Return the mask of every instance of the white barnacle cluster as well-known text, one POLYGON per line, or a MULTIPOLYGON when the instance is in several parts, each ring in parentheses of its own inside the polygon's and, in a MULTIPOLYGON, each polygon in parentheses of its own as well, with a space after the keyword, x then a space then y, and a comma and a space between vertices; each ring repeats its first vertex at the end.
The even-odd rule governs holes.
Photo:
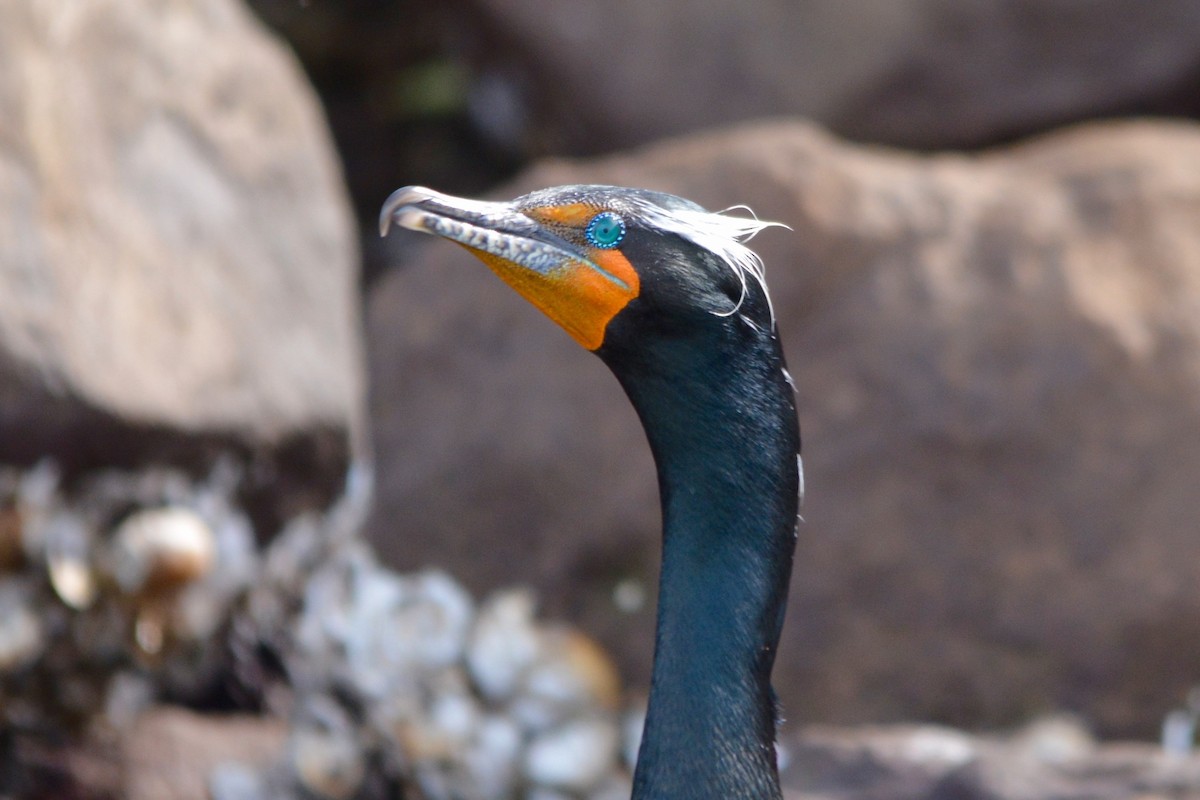
POLYGON ((0 467, 0 727, 47 724, 54 720, 105 713, 116 723, 138 712, 130 698, 149 699, 158 689, 199 686, 214 676, 220 649, 216 636, 243 591, 251 584, 257 564, 252 524, 231 500, 237 471, 225 463, 199 482, 169 468, 149 467, 135 471, 104 470, 64 489, 55 463, 45 461, 29 469, 0 467))
POLYGON ((500 591, 479 604, 447 574, 434 570, 402 576, 383 567, 360 541, 314 558, 327 538, 312 520, 294 523, 273 548, 249 606, 277 603, 279 583, 293 583, 286 575, 299 563, 317 561, 322 565, 305 581, 300 614, 290 626, 292 641, 284 656, 292 689, 292 724, 286 758, 268 773, 252 774, 230 767, 213 776, 213 798, 358 797, 372 781, 371 771, 383 763, 397 777, 388 791, 409 786, 430 800, 534 798, 597 800, 629 797, 630 785, 619 707, 621 689, 614 664, 600 648, 577 630, 536 620, 533 596, 526 590, 500 591))
POLYGON ((537 798, 544 800, 606 800, 629 797, 631 740, 622 724, 620 682, 612 661, 591 639, 569 627, 536 619, 534 597, 526 590, 501 591, 479 603, 452 578, 438 570, 402 575, 380 564, 359 534, 369 477, 352 468, 343 500, 324 513, 310 512, 292 520, 260 550, 251 519, 237 506, 240 470, 228 461, 203 478, 152 466, 133 471, 102 471, 67 488, 51 462, 31 469, 0 468, 0 730, 37 731, 74 718, 122 729, 161 699, 220 684, 260 697, 269 716, 288 719, 288 744, 281 759, 263 767, 226 763, 209 776, 213 800, 299 800, 313 797, 420 796, 431 800, 537 798))

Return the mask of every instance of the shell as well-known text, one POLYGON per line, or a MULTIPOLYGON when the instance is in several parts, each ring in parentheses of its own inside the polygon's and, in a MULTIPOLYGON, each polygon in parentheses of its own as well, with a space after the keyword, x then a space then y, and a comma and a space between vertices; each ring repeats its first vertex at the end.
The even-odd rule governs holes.
POLYGON ((481 608, 467 644, 466 660, 471 678, 484 696, 494 702, 507 701, 515 694, 523 677, 533 666, 542 653, 542 638, 534 623, 534 599, 531 591, 518 589, 498 592, 491 596, 481 608))
POLYGON ((414 683, 460 662, 474 611, 472 598, 446 574, 433 570, 411 576, 400 576, 379 567, 365 550, 352 550, 345 559, 314 576, 306 588, 303 613, 297 625, 296 637, 305 658, 296 658, 298 670, 306 670, 321 662, 339 662, 356 689, 373 704, 387 702, 401 692, 411 692, 414 683))
POLYGON ((32 593, 25 583, 14 580, 0 580, 0 676, 29 665, 39 657, 45 645, 45 636, 41 621, 32 606, 33 600, 32 593))
POLYGON ((464 766, 470 776, 478 796, 485 798, 502 798, 511 796, 516 781, 522 738, 520 730, 516 723, 505 717, 494 715, 486 718, 481 722, 471 742, 463 755, 464 766))
POLYGON ((29 533, 26 544, 40 552, 39 560, 44 559, 49 579, 54 591, 65 604, 78 611, 90 608, 96 600, 99 593, 99 584, 92 563, 94 537, 92 529, 81 516, 67 509, 59 509, 42 517, 29 533))
POLYGON ((544 787, 582 793, 597 787, 610 772, 617 758, 619 736, 615 723, 608 718, 595 717, 580 719, 539 735, 530 744, 524 759, 524 773, 527 780, 544 787))
POLYGON ((288 744, 288 760, 292 773, 305 789, 320 798, 331 800, 348 800, 357 793, 366 776, 366 757, 356 734, 354 722, 342 707, 327 696, 319 695, 308 698, 300 713, 302 720, 293 728, 288 744))
POLYGON ((364 757, 356 743, 330 732, 309 728, 300 728, 293 731, 289 744, 290 763, 299 782, 307 790, 318 797, 330 800, 348 800, 356 794, 365 777, 366 769, 364 757))
POLYGON ((78 611, 84 610, 92 606, 96 599, 99 591, 96 577, 89 563, 82 559, 71 555, 52 555, 48 557, 47 567, 48 577, 55 592, 66 605, 78 611))
POLYGON ((110 554, 110 560, 113 577, 123 592, 132 594, 177 588, 203 577, 211 570, 215 562, 216 546, 212 529, 196 512, 184 507, 169 506, 138 511, 125 519, 115 531, 110 554))
POLYGON ((512 712, 530 731, 539 731, 558 724, 571 716, 595 710, 614 711, 620 702, 620 682, 616 666, 602 648, 586 635, 568 628, 557 628, 541 632, 539 659, 522 678, 518 693, 511 705, 512 712))

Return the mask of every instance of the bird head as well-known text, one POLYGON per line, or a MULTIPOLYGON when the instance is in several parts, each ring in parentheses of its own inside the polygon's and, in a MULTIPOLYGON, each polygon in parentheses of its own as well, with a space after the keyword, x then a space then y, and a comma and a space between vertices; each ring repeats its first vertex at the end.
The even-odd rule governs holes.
POLYGON ((390 195, 381 212, 381 235, 393 224, 438 236, 464 246, 586 348, 597 352, 603 346, 621 346, 621 337, 680 337, 712 325, 743 324, 760 331, 773 331, 773 317, 763 278, 762 261, 742 243, 772 223, 725 213, 712 213, 689 201, 665 193, 600 185, 573 185, 539 190, 507 202, 489 202, 452 197, 421 187, 406 187, 390 195), (617 320, 636 320, 637 324, 617 324, 617 320))

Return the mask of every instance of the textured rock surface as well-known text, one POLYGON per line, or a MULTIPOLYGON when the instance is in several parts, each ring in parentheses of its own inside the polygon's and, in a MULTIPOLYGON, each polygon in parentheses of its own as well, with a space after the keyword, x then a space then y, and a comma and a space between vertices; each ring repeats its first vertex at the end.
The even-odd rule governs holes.
MULTIPOLYGON (((722 123, 766 116, 803 115, 865 140, 926 147, 980 145, 1074 120, 1119 112, 1199 113, 1200 59, 1193 32, 1200 26, 1200 1, 1170 0, 1149 6, 1136 0, 1105 0, 1083 4, 1067 0, 818 0, 801 4, 728 0, 704 4, 589 1, 564 8, 550 0, 473 0, 493 34, 485 40, 498 74, 521 71, 513 89, 540 124, 538 135, 561 151, 601 151, 722 123)), ((514 116, 511 106, 496 103, 496 112, 514 116)))
MULTIPOLYGON (((1166 755, 1154 745, 1124 742, 1096 743, 1080 725, 1051 717, 1010 734, 979 736, 948 728, 915 725, 805 728, 785 737, 785 765, 781 774, 786 800, 1066 800, 1195 800, 1200 797, 1200 754, 1166 755)), ((272 789, 233 777, 243 769, 263 769, 285 749, 285 731, 279 723, 247 716, 208 716, 168 707, 158 707, 113 741, 69 755, 74 774, 94 779, 85 787, 97 797, 118 796, 136 800, 199 800, 228 797, 280 800, 300 796, 288 790, 272 789)), ((629 796, 628 785, 587 794, 554 792, 545 796, 611 800, 629 796)), ((457 795, 464 797, 513 797, 500 793, 457 795)))
POLYGON ((842 729, 816 727, 802 731, 787 743, 792 760, 782 776, 790 800, 1042 800, 1155 800, 1200 798, 1200 758, 1195 753, 1171 757, 1152 745, 1128 743, 1095 744, 1082 729, 1066 721, 1047 718, 1009 736, 973 736, 951 729, 928 726, 875 726, 842 729))
POLYGON ((1200 26, 1200 0, 890 0, 722 0, 699 3, 584 0, 566 5, 540 0, 469 0, 407 4, 403 15, 373 0, 302 4, 291 0, 249 0, 294 46, 324 99, 362 222, 365 272, 370 280, 396 259, 399 239, 378 240, 374 222, 381 198, 400 185, 419 183, 461 194, 477 194, 535 155, 608 151, 662 136, 749 118, 800 115, 861 141, 924 147, 983 146, 1045 131, 1068 121, 1129 114, 1200 117, 1200 57, 1192 33, 1200 26))
MULTIPOLYGON (((777 684, 791 720, 925 719, 977 724, 1010 722, 1041 708, 1076 708, 1109 732, 1148 734, 1197 677, 1200 642, 1200 591, 1196 586, 1195 488, 1200 482, 1200 227, 1200 129, 1184 125, 1128 124, 1083 128, 980 157, 921 157, 845 146, 800 123, 779 123, 664 144, 631 156, 590 163, 546 165, 500 194, 507 196, 536 185, 593 181, 643 185, 680 193, 717 209, 740 201, 795 230, 765 232, 759 240, 799 390, 809 491, 777 684)), ((456 247, 435 247, 378 286, 369 319, 380 498, 371 533, 393 560, 406 566, 446 564, 476 592, 525 579, 537 583, 551 613, 567 612, 620 651, 629 677, 646 678, 652 621, 648 606, 623 619, 612 612, 614 588, 652 584, 659 523, 652 465, 636 418, 606 369, 456 247)))
POLYGON ((242 715, 224 716, 203 716, 180 708, 163 706, 145 713, 122 738, 123 767, 125 775, 123 796, 129 800, 199 800, 209 797, 210 776, 213 770, 228 762, 266 767, 284 751, 286 740, 286 726, 279 720, 242 715))
POLYGON ((152 448, 183 458, 197 456, 206 437, 265 454, 264 467, 294 473, 308 469, 324 480, 345 470, 352 430, 360 424, 361 383, 355 295, 356 249, 340 178, 320 112, 296 65, 234 0, 138 1, 73 5, 15 2, 0 7, 0 406, 0 461, 22 461, 52 453, 68 466, 134 460, 152 448), (280 447, 302 457, 280 465, 280 447))

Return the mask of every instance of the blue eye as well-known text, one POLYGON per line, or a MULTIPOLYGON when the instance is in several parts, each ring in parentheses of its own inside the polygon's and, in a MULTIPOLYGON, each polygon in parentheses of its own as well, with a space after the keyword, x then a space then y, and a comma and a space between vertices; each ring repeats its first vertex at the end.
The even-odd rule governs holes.
POLYGON ((615 213, 606 211, 598 214, 588 223, 585 233, 586 238, 589 243, 598 248, 605 249, 613 248, 621 242, 626 232, 625 224, 621 217, 615 213))

